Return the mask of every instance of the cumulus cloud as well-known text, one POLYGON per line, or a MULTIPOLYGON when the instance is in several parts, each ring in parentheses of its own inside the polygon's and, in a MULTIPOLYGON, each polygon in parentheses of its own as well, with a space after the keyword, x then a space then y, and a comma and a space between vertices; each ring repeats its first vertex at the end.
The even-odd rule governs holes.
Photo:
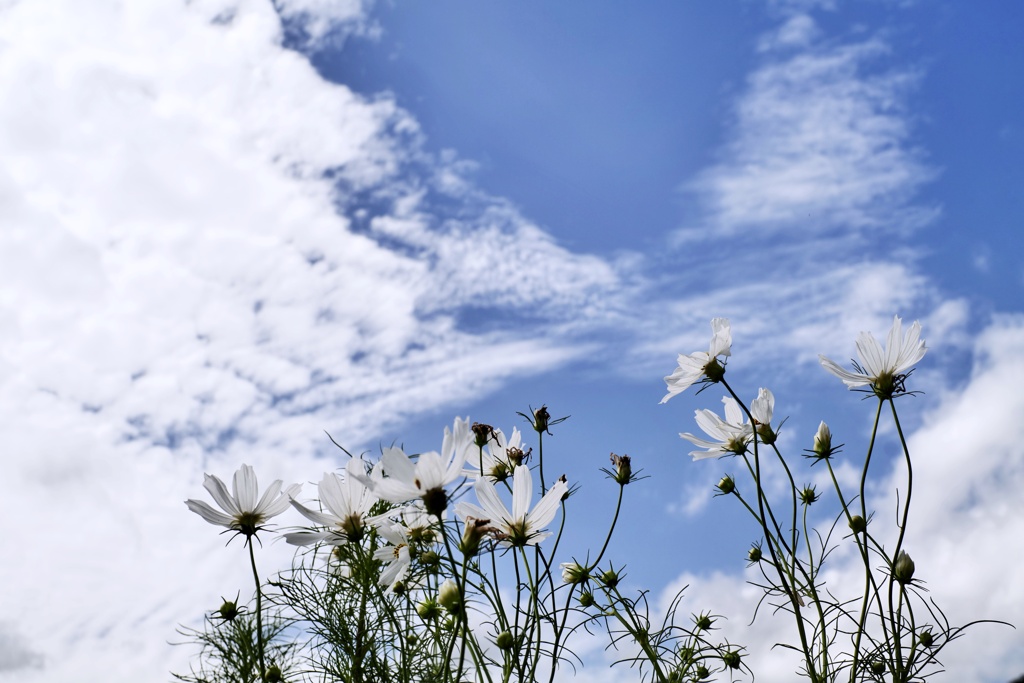
MULTIPOLYGON (((456 160, 430 158, 415 120, 386 97, 365 98, 321 78, 303 55, 285 48, 288 30, 299 24, 311 40, 369 25, 359 2, 244 2, 141 3, 13 3, 0 8, 0 214, 0 398, 11 509, 33 509, 31 525, 6 514, 0 524, 5 547, 29 549, 5 556, 0 577, 12 590, 0 618, 17 622, 20 641, 3 640, 9 667, 27 667, 21 680, 64 681, 101 669, 106 680, 161 680, 190 653, 166 647, 183 615, 196 615, 249 584, 237 544, 225 552, 214 529, 189 515, 180 501, 198 495, 204 469, 224 477, 245 461, 270 480, 339 466, 323 428, 355 450, 404 418, 477 397, 510 377, 559 367, 587 349, 562 321, 570 307, 583 327, 614 310, 620 274, 612 263, 567 251, 505 203, 473 190, 456 160), (464 316, 474 306, 506 313, 484 329, 473 329, 464 316), (438 209, 446 198, 458 211, 438 209)), ((270 545, 263 559, 268 567, 284 566, 290 552, 270 545)))

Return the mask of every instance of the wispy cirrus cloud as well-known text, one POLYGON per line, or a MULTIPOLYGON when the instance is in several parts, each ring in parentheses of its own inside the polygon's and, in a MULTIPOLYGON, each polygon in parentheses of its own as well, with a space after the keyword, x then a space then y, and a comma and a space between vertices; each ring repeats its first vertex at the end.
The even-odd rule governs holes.
MULTIPOLYGON (((913 122, 906 100, 921 75, 916 70, 885 64, 891 48, 880 37, 837 43, 819 38, 819 28, 808 14, 795 14, 761 40, 762 64, 748 77, 745 89, 735 105, 728 141, 716 162, 684 187, 701 206, 708 230, 717 237, 740 235, 755 238, 785 233, 805 236, 844 233, 899 233, 925 224, 937 216, 938 207, 912 203, 916 191, 937 174, 913 139, 913 122)), ((695 232, 682 232, 680 238, 697 236, 695 232)))

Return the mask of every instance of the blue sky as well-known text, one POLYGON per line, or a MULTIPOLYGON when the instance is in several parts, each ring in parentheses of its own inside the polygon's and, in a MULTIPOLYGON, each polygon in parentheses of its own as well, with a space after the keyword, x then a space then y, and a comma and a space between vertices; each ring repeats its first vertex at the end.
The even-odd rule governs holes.
MULTIPOLYGON (((716 389, 658 404, 677 355, 706 347, 711 317, 731 318, 735 344, 728 375, 745 398, 771 386, 790 454, 807 447, 821 418, 860 456, 871 410, 817 365, 817 353, 847 360, 861 329, 884 335, 894 315, 921 320, 930 350, 912 379, 925 394, 899 403, 919 459, 914 557, 938 600, 959 617, 1017 619, 1024 613, 1024 565, 1023 448, 1024 259, 1021 255, 1024 50, 1017 35, 1024 11, 1015 3, 863 2, 609 3, 520 3, 162 0, 142 5, 22 2, 0 8, 0 421, 9 484, 0 528, 0 581, 19 588, 0 605, 0 672, 28 681, 63 681, 84 667, 102 667, 109 680, 156 681, 188 660, 173 631, 246 582, 244 562, 180 502, 199 495, 203 471, 225 476, 248 461, 264 480, 313 481, 341 463, 322 431, 367 454, 396 441, 413 451, 439 449, 442 430, 458 414, 510 431, 529 404, 572 416, 548 443, 552 468, 583 484, 571 517, 579 553, 598 544, 612 501, 599 472, 611 451, 630 454, 650 477, 632 491, 613 552, 634 585, 660 592, 689 582, 691 610, 712 609, 730 617, 729 635, 763 656, 758 678, 787 681, 793 664, 774 651, 770 621, 744 631, 755 601, 744 593, 743 558, 754 533, 747 520, 709 491, 731 462, 692 462, 678 432, 694 431, 693 410, 720 407, 716 389)), ((1020 631, 987 627, 967 637, 945 660, 952 676, 969 681, 1004 681, 1024 671, 1020 631)), ((875 472, 880 510, 894 493, 890 460, 875 472)), ((288 548, 270 544, 263 566, 286 566, 288 548)), ((610 680, 597 647, 586 680, 610 680)))

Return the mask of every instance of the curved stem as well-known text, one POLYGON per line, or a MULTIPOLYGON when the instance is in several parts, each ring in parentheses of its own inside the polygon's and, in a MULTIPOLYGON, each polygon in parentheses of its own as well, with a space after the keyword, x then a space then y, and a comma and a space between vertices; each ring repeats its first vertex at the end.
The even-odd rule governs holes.
POLYGON ((262 624, 262 594, 261 585, 255 561, 252 537, 250 536, 247 541, 256 590, 256 609, 257 631, 258 654, 260 669, 260 680, 265 680, 266 674, 264 634, 262 624))

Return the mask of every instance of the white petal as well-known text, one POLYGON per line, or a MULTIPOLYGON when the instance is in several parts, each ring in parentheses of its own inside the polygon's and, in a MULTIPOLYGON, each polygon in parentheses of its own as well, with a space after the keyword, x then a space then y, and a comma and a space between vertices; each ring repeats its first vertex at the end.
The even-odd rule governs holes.
POLYGON ((830 359, 822 355, 819 355, 819 361, 822 367, 832 374, 841 379, 847 387, 854 388, 867 385, 871 383, 871 378, 863 374, 850 372, 844 369, 830 359))
MULTIPOLYGON (((446 485, 444 464, 439 453, 431 451, 420 454, 415 469, 418 482, 417 488, 424 493, 431 490, 442 488, 446 485)), ((461 463, 458 468, 461 469, 462 465, 461 463)))
POLYGON ((875 379, 882 374, 887 371, 884 352, 879 344, 870 332, 861 332, 857 340, 856 344, 861 362, 866 373, 870 378, 875 379))
POLYGON ((562 496, 567 492, 568 488, 566 483, 559 480, 548 491, 527 518, 527 528, 529 533, 542 529, 551 523, 560 506, 562 496))
POLYGON ((230 528, 233 522, 233 518, 214 509, 208 504, 203 501, 189 499, 184 502, 190 510, 200 515, 203 519, 212 524, 230 528))
POLYGON ((482 517, 490 519, 495 523, 508 524, 513 521, 512 517, 498 495, 493 484, 486 479, 478 479, 474 487, 478 501, 483 509, 487 513, 482 517))
POLYGON ((204 480, 204 487, 211 495, 220 507, 230 515, 235 516, 240 515, 241 511, 233 498, 232 498, 223 482, 217 477, 212 475, 206 474, 204 480))
POLYGON ((708 355, 711 359, 720 355, 727 356, 731 356, 731 330, 729 320, 725 318, 716 318, 711 321, 713 333, 708 355))
POLYGON ((302 531, 300 532, 292 532, 284 534, 285 539, 288 544, 299 546, 305 546, 326 540, 331 534, 328 532, 320 532, 302 531))
POLYGON ((308 508, 295 500, 291 500, 291 505, 305 517, 314 523, 326 526, 333 527, 339 524, 342 520, 338 517, 325 515, 324 513, 308 508))
POLYGON ((282 480, 275 480, 266 490, 253 510, 256 513, 262 515, 272 506, 274 500, 278 495, 283 484, 282 480))
POLYGON ((897 365, 897 361, 899 357, 903 341, 902 328, 902 321, 898 316, 894 316, 893 323, 888 333, 884 359, 884 366, 887 371, 894 372, 897 365))
POLYGON ((251 512, 255 510, 258 490, 258 484, 256 476, 251 466, 243 464, 235 474, 233 481, 234 497, 237 502, 239 509, 243 512, 251 512))
POLYGON ((527 466, 523 465, 519 465, 514 469, 512 520, 515 522, 525 519, 528 513, 532 497, 533 482, 532 481, 532 474, 527 466))
POLYGON ((318 492, 321 503, 332 513, 339 518, 345 518, 352 514, 347 496, 342 487, 342 483, 339 476, 334 473, 325 473, 318 485, 318 492))
POLYGON ((921 331, 921 326, 919 321, 915 321, 911 326, 904 341, 899 355, 896 362, 895 369, 896 372, 902 372, 921 360, 927 352, 927 348, 924 341, 919 339, 921 331))
POLYGON ((392 478, 407 484, 411 485, 416 476, 416 469, 415 465, 405 453, 399 448, 393 447, 389 447, 384 449, 381 460, 382 467, 388 478, 392 478))

